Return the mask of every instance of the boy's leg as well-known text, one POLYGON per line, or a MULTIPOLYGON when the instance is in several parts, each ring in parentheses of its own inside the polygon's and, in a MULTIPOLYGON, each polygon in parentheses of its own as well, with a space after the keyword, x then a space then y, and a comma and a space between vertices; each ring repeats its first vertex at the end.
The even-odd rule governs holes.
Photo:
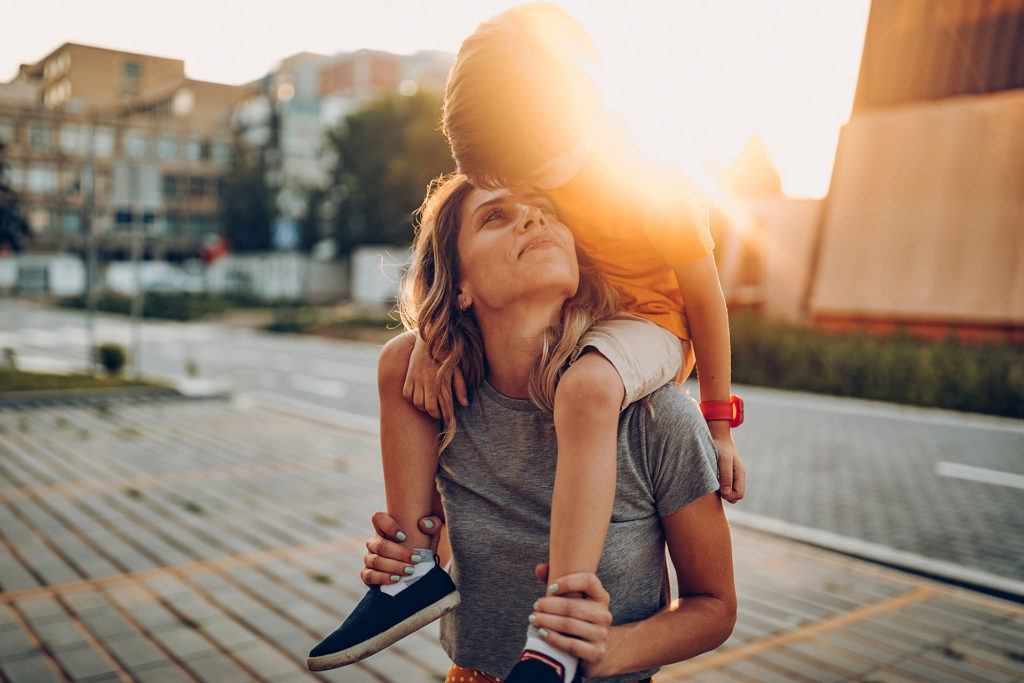
POLYGON ((616 368, 601 354, 589 349, 564 372, 556 390, 554 416, 558 451, 552 503, 549 557, 549 581, 571 573, 596 571, 609 525, 615 493, 618 418, 626 391, 616 368))
MULTIPOLYGON (((676 378, 683 363, 683 352, 678 338, 654 324, 635 316, 628 315, 599 323, 589 330, 580 341, 578 354, 562 377, 556 390, 554 417, 558 450, 552 505, 549 557, 549 583, 568 573, 596 571, 611 518, 615 494, 619 413, 626 405, 646 396, 676 378)), ((541 640, 537 631, 531 626, 527 636, 526 653, 507 678, 506 683, 571 680, 579 664, 575 658, 541 640)))
POLYGON ((402 391, 415 338, 413 333, 405 333, 385 344, 378 363, 378 387, 380 403, 380 433, 387 511, 395 519, 406 538, 401 542, 409 548, 430 548, 430 537, 419 530, 418 520, 431 514, 438 458, 437 454, 438 422, 404 398, 402 391))

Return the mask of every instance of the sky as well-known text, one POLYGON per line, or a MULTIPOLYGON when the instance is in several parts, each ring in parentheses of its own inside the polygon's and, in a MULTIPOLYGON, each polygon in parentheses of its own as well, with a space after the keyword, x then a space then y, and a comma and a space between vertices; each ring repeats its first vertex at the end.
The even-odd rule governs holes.
MULTIPOLYGON (((786 194, 814 198, 826 194, 839 130, 850 116, 870 0, 558 0, 590 32, 603 58, 607 104, 629 122, 640 145, 651 155, 679 164, 709 190, 714 184, 711 167, 727 165, 753 133, 760 133, 782 176, 786 194)), ((516 3, 508 0, 308 0, 228 2, 224 0, 90 0, 3 0, 7 28, 0 44, 0 82, 12 79, 20 63, 35 62, 66 41, 183 59, 189 78, 239 84, 266 74, 282 58, 301 50, 329 54, 369 47, 407 54, 424 48, 454 51, 480 21, 516 3)))

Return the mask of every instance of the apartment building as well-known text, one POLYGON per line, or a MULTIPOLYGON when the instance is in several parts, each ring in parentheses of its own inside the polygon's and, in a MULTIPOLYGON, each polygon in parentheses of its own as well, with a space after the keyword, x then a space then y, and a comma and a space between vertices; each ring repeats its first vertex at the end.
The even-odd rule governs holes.
POLYGON ((220 232, 217 197, 231 158, 231 112, 241 93, 240 87, 186 78, 183 61, 66 42, 36 63, 22 65, 12 82, 0 84, 0 137, 6 146, 4 154, 10 182, 19 195, 32 232, 32 250, 82 252, 90 218, 103 256, 117 258, 128 254, 132 226, 144 227, 146 256, 177 259, 196 255, 205 236, 220 232))

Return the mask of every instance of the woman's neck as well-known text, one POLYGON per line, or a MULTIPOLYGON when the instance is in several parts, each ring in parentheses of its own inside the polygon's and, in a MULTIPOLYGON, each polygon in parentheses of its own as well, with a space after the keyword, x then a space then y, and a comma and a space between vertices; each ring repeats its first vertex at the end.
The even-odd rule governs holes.
POLYGON ((490 312, 477 310, 477 321, 481 329, 487 363, 487 381, 499 392, 512 398, 529 398, 528 384, 530 375, 542 351, 545 332, 550 327, 559 324, 563 301, 559 301, 546 304, 521 305, 515 309, 490 312))

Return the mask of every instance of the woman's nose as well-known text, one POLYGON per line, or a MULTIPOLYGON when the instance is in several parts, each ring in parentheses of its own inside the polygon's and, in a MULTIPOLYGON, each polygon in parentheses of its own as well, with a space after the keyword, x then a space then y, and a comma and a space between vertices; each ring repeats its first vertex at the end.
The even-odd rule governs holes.
POLYGON ((542 227, 546 226, 546 220, 542 211, 537 207, 530 205, 523 205, 522 210, 522 215, 520 223, 520 230, 524 232, 535 227, 542 227))

